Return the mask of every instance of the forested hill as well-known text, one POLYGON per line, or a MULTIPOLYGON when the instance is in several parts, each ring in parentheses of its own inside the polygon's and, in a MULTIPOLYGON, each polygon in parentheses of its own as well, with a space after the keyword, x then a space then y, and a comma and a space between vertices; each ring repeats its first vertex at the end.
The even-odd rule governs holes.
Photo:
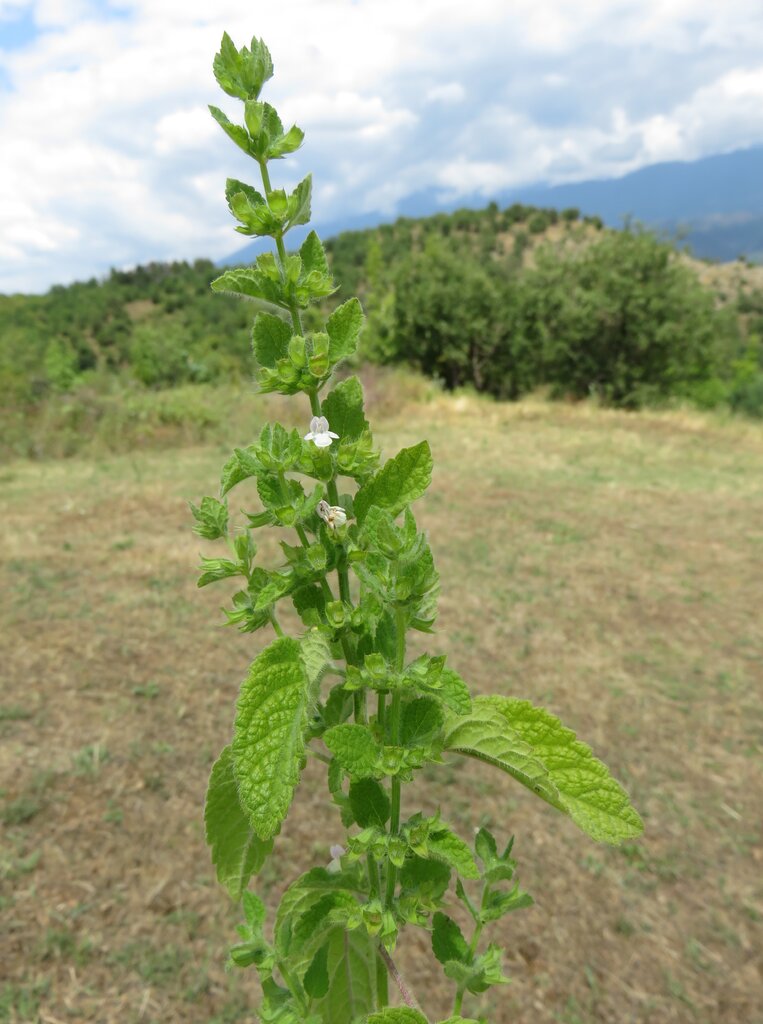
MULTIPOLYGON (((469 385, 506 399, 540 387, 559 395, 582 397, 595 393, 602 401, 632 407, 676 396, 706 405, 727 404, 753 414, 763 412, 763 375, 760 338, 763 334, 763 267, 697 264, 669 244, 641 230, 612 231, 596 217, 581 218, 575 209, 560 211, 514 205, 502 210, 495 203, 480 211, 466 210, 345 233, 327 241, 326 247, 339 290, 328 305, 359 293, 367 314, 362 355, 378 362, 404 362, 453 386, 469 385)), ((251 378, 254 374, 249 329, 256 307, 209 290, 219 270, 208 260, 193 263, 151 264, 128 271, 113 271, 107 279, 54 288, 42 296, 0 296, 0 376, 6 417, 31 414, 57 396, 168 388, 181 384, 251 378)), ((306 328, 318 327, 320 310, 310 310, 306 328)))

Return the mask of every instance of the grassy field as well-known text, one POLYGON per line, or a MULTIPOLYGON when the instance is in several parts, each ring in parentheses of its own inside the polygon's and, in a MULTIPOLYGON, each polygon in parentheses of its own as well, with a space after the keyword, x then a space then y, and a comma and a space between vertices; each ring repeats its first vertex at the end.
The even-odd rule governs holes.
MULTIPOLYGON (((494 1024, 760 1023, 763 1019, 763 853, 761 849, 763 628, 763 427, 675 413, 627 414, 530 401, 508 406, 372 380, 369 389, 385 453, 428 436, 436 459, 433 485, 417 514, 429 532, 442 579, 439 632, 427 649, 445 651, 476 691, 516 694, 550 706, 607 760, 645 818, 646 837, 619 849, 599 847, 508 779, 479 764, 428 771, 409 796, 432 808, 442 796, 462 834, 487 821, 515 839, 522 883, 537 905, 508 919, 502 932, 513 984, 480 1008, 494 1024)), ((191 1024, 251 1021, 257 982, 246 972, 226 975, 222 963, 238 916, 212 877, 200 815, 209 766, 228 736, 238 684, 263 638, 220 629, 220 593, 194 588, 199 540, 192 535, 186 501, 214 491, 225 446, 214 445, 43 463, 17 462, 1 468, 2 498, 0 765, 0 965, 0 1021, 191 1024)), ((327 853, 341 834, 312 763, 259 889, 272 905, 286 880, 327 853)), ((423 948, 404 943, 398 956, 404 975, 433 1019, 449 1014, 453 990, 423 948)), ((254 426, 266 408, 250 396, 244 401, 254 426)))

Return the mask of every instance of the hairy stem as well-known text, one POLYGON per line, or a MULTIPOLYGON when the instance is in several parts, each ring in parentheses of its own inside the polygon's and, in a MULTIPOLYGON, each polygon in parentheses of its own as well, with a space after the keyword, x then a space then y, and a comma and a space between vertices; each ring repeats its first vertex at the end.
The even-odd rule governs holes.
MULTIPOLYGON (((293 294, 293 288, 289 300, 289 308, 294 328, 296 334, 303 336, 303 330, 299 310, 293 294)), ((279 260, 282 270, 284 268, 287 256, 282 233, 279 233, 273 236, 275 241, 279 260)), ((267 195, 272 189, 266 160, 259 160, 258 162, 260 167, 263 186, 267 195)))
POLYGON ((414 1009, 418 1009, 417 1003, 410 991, 407 987, 394 962, 384 947, 381 943, 378 949, 380 958, 384 963, 388 972, 392 977, 400 992, 404 1002, 407 1006, 414 1009))
MULTIPOLYGON (((470 959, 475 956, 484 925, 481 920, 477 920, 470 944, 469 949, 470 959)), ((462 984, 458 987, 454 1002, 453 1016, 460 1016, 466 986, 462 984)), ((484 908, 489 886, 486 884, 483 888, 480 906, 482 911, 484 908)))
POLYGON ((376 961, 377 1001, 378 1008, 382 1009, 389 1004, 388 970, 386 964, 381 955, 381 947, 377 948, 376 961))
MULTIPOLYGON (((399 675, 404 669, 406 644, 405 640, 406 622, 405 609, 397 607, 396 612, 396 651, 395 672, 399 675)), ((399 776, 393 776, 391 782, 391 810, 390 835, 397 835, 399 831, 401 803, 401 784, 399 776)), ((391 741, 393 745, 398 745, 400 741, 401 707, 401 692, 397 688, 392 697, 390 712, 390 721, 391 741)), ((397 867, 390 861, 387 866, 387 877, 385 903, 388 908, 393 901, 397 879, 397 867)))

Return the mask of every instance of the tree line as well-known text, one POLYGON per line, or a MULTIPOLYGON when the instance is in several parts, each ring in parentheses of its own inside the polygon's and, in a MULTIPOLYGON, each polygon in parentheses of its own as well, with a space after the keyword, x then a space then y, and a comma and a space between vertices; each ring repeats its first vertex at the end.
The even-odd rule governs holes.
MULTIPOLYGON (((742 288, 724 296, 702 284, 694 265, 671 242, 631 224, 618 231, 604 229, 599 217, 582 218, 577 210, 547 210, 515 204, 503 210, 492 204, 482 211, 463 210, 341 234, 326 244, 333 271, 343 287, 329 302, 360 293, 368 317, 362 356, 381 363, 406 363, 440 380, 446 388, 470 387, 501 399, 514 399, 541 387, 554 397, 581 398, 592 396, 609 405, 632 408, 683 399, 705 407, 722 406, 763 417, 763 289, 742 288)), ((214 295, 208 286, 220 271, 208 260, 153 264, 112 273, 106 279, 55 287, 44 296, 0 296, 0 379, 7 404, 23 409, 85 386, 103 391, 120 385, 158 390, 185 383, 246 379, 254 372, 248 331, 256 308, 214 295)))

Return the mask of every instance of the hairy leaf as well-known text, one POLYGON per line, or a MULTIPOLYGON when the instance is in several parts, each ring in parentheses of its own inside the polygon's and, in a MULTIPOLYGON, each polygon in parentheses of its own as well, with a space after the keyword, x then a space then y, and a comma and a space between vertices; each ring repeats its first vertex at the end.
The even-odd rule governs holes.
POLYGON ((240 564, 226 559, 211 559, 202 557, 202 573, 197 581, 197 587, 201 588, 211 583, 227 578, 242 574, 242 569, 240 564))
POLYGON ((402 743, 408 746, 420 746, 432 739, 442 726, 444 716, 442 708, 438 701, 431 697, 422 697, 414 700, 405 705, 402 712, 401 731, 401 737, 402 743))
POLYGON ((463 877, 469 879, 476 879, 480 877, 480 873, 467 844, 459 837, 447 828, 437 832, 431 833, 428 839, 428 848, 431 855, 442 860, 455 869, 463 877))
POLYGON ((440 963, 444 964, 450 961, 469 962, 471 958, 468 945, 457 923, 442 912, 438 912, 433 915, 432 946, 434 954, 440 963))
POLYGON ((203 498, 199 507, 190 503, 190 508, 193 516, 196 521, 194 528, 195 533, 205 539, 212 540, 218 539, 227 535, 228 527, 228 508, 226 502, 221 502, 214 498, 208 496, 203 498))
POLYGON ((495 985, 508 983, 509 979, 503 975, 501 963, 503 951, 497 946, 492 944, 487 947, 486 951, 469 964, 454 960, 447 961, 444 968, 445 974, 474 994, 480 994, 495 985))
POLYGON ((456 672, 449 668, 444 668, 439 681, 439 688, 432 693, 439 697, 448 708, 460 715, 468 714, 471 709, 472 702, 470 693, 466 684, 456 672))
POLYGON ((354 499, 353 506, 358 523, 361 524, 368 510, 373 506, 377 506, 388 511, 393 516, 398 515, 404 508, 423 494, 431 481, 433 462, 428 442, 424 441, 415 446, 402 449, 394 458, 390 459, 374 477, 360 488, 354 499))
POLYGON ((326 322, 326 331, 329 337, 329 360, 332 365, 350 356, 355 352, 364 317, 360 303, 357 298, 352 298, 336 308, 326 322))
POLYGON ((228 205, 231 212, 235 217, 236 213, 232 205, 232 200, 235 195, 242 192, 253 207, 262 206, 266 205, 264 197, 253 187, 236 179, 228 178, 226 181, 225 194, 228 205))
POLYGON ((300 247, 299 252, 305 274, 317 273, 323 276, 328 276, 329 268, 324 248, 316 232, 311 230, 300 247))
POLYGON ((247 816, 240 803, 234 772, 232 748, 226 745, 213 767, 207 792, 204 818, 206 839, 212 850, 212 861, 215 867, 218 881, 227 888, 232 899, 239 901, 252 874, 260 870, 273 845, 272 839, 261 841, 252 830, 247 816))
POLYGON ((427 1018, 419 1011, 413 1008, 407 1007, 387 1007, 382 1010, 368 1015, 365 1019, 365 1024, 428 1024, 427 1018))
POLYGON ((311 210, 312 174, 308 174, 297 186, 288 199, 288 227, 304 224, 310 220, 311 210))
POLYGON ((480 697, 475 702, 476 707, 498 712, 510 728, 529 746, 548 771, 548 779, 555 789, 552 799, 540 792, 553 805, 566 812, 581 829, 596 840, 615 844, 643 833, 643 824, 623 788, 611 775, 606 765, 595 757, 590 748, 582 742, 551 713, 524 700, 501 697, 480 697))
POLYGON ((304 977, 304 988, 310 998, 323 998, 329 991, 329 980, 327 964, 329 948, 326 942, 316 953, 304 977))
POLYGON ((275 639, 254 661, 238 697, 233 744, 233 754, 240 799, 258 836, 265 841, 276 834, 288 811, 299 777, 305 742, 310 684, 301 655, 300 642, 287 637, 275 639))
POLYGON ((222 110, 213 105, 209 105, 209 111, 213 117, 226 133, 247 155, 251 155, 251 145, 249 136, 245 128, 231 122, 222 110))
POLYGON ((353 440, 359 437, 369 426, 364 414, 362 385, 357 377, 353 376, 337 384, 324 400, 322 404, 322 410, 330 425, 331 429, 339 435, 340 440, 353 440))
POLYGON ((370 778, 376 774, 381 755, 381 751, 374 737, 365 725, 346 723, 332 727, 324 734, 323 739, 326 745, 349 775, 355 779, 370 778))
POLYGON ((213 62, 214 75, 222 89, 231 96, 244 100, 258 95, 265 81, 272 77, 273 67, 271 56, 266 45, 254 36, 251 41, 251 48, 243 47, 239 51, 226 31, 223 35, 220 51, 215 55, 213 62))
POLYGON ((314 1009, 323 1021, 329 1021, 333 1024, 353 1024, 372 1009, 376 1001, 376 955, 374 941, 361 929, 350 932, 338 926, 330 934, 328 941, 327 968, 329 988, 325 997, 314 1004, 314 1009))
POLYGON ((478 699, 473 702, 472 712, 465 716, 446 715, 443 748, 474 757, 498 767, 507 772, 534 792, 551 802, 556 799, 556 787, 548 780, 548 770, 535 753, 530 745, 522 740, 515 731, 508 727, 505 718, 498 710, 480 703, 478 699))
POLYGON ((254 354, 259 365, 263 367, 274 368, 278 360, 286 357, 292 332, 290 328, 285 321, 276 315, 265 313, 259 313, 255 321, 252 333, 254 354))
POLYGON ((261 300, 287 309, 287 303, 282 287, 279 283, 269 279, 255 267, 246 267, 226 271, 218 278, 211 282, 212 291, 232 294, 243 298, 261 300))
POLYGON ((349 793, 350 804, 357 824, 364 828, 371 826, 377 826, 383 830, 390 816, 390 801, 385 789, 377 780, 366 778, 351 782, 349 793))

